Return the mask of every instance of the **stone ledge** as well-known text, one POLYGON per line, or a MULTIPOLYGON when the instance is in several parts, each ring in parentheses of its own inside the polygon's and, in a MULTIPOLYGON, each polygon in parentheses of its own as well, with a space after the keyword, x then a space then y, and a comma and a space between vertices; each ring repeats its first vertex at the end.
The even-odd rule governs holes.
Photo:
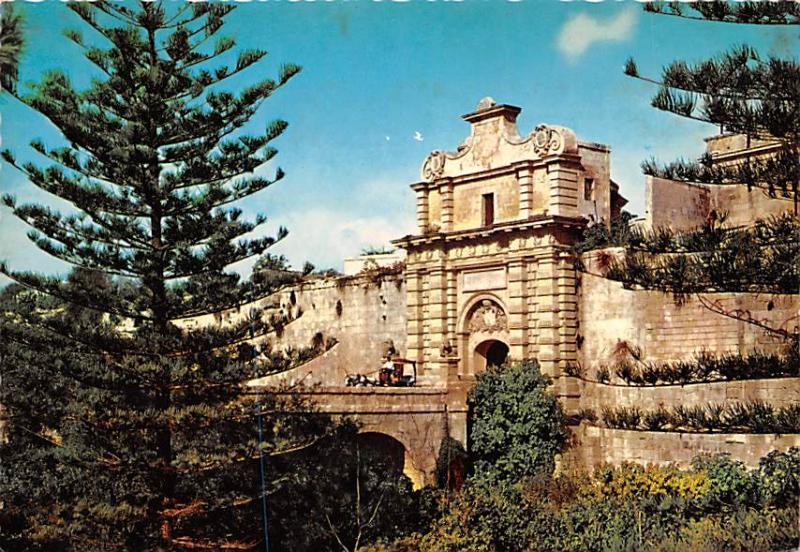
POLYGON ((284 392, 276 391, 275 394, 299 395, 400 395, 404 396, 417 395, 446 395, 448 391, 446 387, 382 387, 378 386, 372 387, 325 386, 320 388, 289 391, 284 392))

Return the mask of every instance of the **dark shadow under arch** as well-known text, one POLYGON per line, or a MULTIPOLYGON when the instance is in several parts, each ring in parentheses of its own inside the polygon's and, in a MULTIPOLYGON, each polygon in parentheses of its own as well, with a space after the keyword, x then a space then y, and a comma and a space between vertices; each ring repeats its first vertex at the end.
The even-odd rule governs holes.
POLYGON ((483 368, 485 369, 491 366, 502 366, 506 361, 508 357, 509 349, 508 345, 499 340, 490 339, 480 343, 475 350, 476 354, 483 359, 483 368))

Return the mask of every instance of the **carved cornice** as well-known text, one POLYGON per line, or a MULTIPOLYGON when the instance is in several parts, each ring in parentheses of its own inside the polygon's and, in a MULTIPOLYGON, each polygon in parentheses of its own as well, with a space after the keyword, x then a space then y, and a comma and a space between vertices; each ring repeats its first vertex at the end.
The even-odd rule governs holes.
POLYGON ((569 230, 574 230, 584 227, 588 221, 583 217, 573 217, 542 215, 538 215, 528 219, 499 223, 487 228, 482 228, 417 235, 410 235, 391 241, 393 245, 406 249, 449 242, 473 240, 483 238, 490 238, 505 234, 511 235, 533 229, 557 227, 569 230))

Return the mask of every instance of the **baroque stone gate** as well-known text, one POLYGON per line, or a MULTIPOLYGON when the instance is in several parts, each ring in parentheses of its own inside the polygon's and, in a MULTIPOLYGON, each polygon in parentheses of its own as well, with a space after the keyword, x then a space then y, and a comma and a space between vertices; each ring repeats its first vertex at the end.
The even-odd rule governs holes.
POLYGON ((518 107, 497 104, 490 98, 484 98, 473 112, 462 117, 472 126, 470 136, 453 152, 433 151, 422 164, 422 181, 411 186, 417 196, 417 233, 392 242, 408 252, 406 269, 408 334, 406 354, 421 366, 421 383, 446 386, 450 393, 463 398, 475 375, 489 363, 503 363, 505 359, 537 358, 544 372, 555 379, 559 394, 567 397, 575 393, 562 377, 566 364, 576 361, 577 308, 575 262, 571 250, 579 232, 589 221, 609 221, 625 202, 609 175, 609 147, 580 141, 569 128, 542 124, 523 137, 517 132, 518 107))
MULTIPOLYGON (((438 450, 444 436, 467 443, 467 393, 479 371, 509 359, 535 359, 554 382, 554 389, 568 412, 629 404, 664 404, 705 405, 707 401, 767 400, 777 405, 800 402, 800 380, 701 383, 690 389, 653 388, 629 389, 567 375, 570 363, 592 368, 612 360, 621 341, 641 348, 648 361, 682 360, 702 350, 710 352, 776 350, 776 342, 744 322, 722 317, 711 319, 708 311, 692 300, 679 307, 662 293, 627 290, 599 274, 594 253, 580 259, 589 270, 578 274, 572 246, 586 224, 608 224, 626 202, 609 173, 610 148, 581 140, 568 128, 543 123, 522 137, 515 123, 521 109, 485 98, 464 119, 470 126, 469 136, 453 152, 433 151, 423 162, 420 181, 410 186, 416 194, 417 230, 393 243, 407 253, 404 271, 395 271, 392 282, 356 276, 304 283, 265 301, 285 314, 304 313, 284 329, 282 344, 296 346, 320 334, 339 339, 330 352, 290 372, 251 384, 272 385, 278 380, 316 384, 307 392, 324 413, 354 417, 382 448, 404 451, 396 461, 418 486, 433 482, 438 450), (401 356, 416 362, 417 385, 411 388, 345 387, 347 374, 367 373, 379 366, 383 344, 390 339, 401 356)), ((688 462, 697 452, 729 452, 751 464, 771 449, 800 445, 800 436, 676 434, 618 430, 580 424, 571 453, 579 463, 621 462, 688 462)), ((695 227, 714 211, 730 210, 735 224, 749 224, 759 215, 784 213, 792 205, 737 189, 721 193, 702 186, 647 177, 645 226, 695 227)), ((758 318, 789 328, 798 325, 799 295, 772 300, 746 294, 721 294, 718 300, 758 318)), ((750 154, 733 135, 707 139, 708 153, 724 162, 750 154)))

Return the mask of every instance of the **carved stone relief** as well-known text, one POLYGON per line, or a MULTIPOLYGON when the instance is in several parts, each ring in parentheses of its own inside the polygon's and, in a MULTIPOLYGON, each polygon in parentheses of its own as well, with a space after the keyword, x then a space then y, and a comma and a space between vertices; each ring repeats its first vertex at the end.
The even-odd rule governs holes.
POLYGON ((445 161, 445 153, 440 150, 435 150, 427 157, 423 165, 421 173, 422 173, 422 178, 427 181, 432 181, 440 177, 443 173, 445 161))
POLYGON ((470 318, 468 325, 468 330, 470 333, 481 332, 497 332, 507 330, 507 319, 506 315, 501 307, 489 299, 484 299, 479 307, 475 309, 470 318))
POLYGON ((557 130, 546 125, 539 125, 534 130, 532 134, 533 140, 533 148, 536 154, 542 157, 553 154, 561 153, 564 148, 564 141, 561 133, 557 130))

